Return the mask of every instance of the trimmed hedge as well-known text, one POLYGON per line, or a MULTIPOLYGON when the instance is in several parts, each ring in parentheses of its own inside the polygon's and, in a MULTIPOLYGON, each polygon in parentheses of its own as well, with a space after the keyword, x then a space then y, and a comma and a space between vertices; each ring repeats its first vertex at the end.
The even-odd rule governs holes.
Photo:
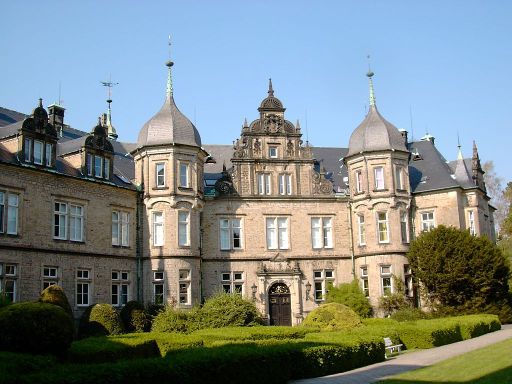
POLYGON ((151 329, 152 332, 168 332, 187 333, 196 329, 198 329, 197 318, 197 310, 186 311, 182 310, 178 310, 168 306, 164 311, 160 312, 153 320, 153 323, 151 329))
POLYGON ((337 303, 326 303, 328 304, 323 304, 309 313, 302 323, 303 326, 307 327, 311 326, 318 327, 322 330, 330 331, 333 330, 350 329, 361 325, 361 320, 358 314, 352 310, 352 309, 345 305, 337 303))
POLYGON ((88 307, 81 318, 79 328, 79 336, 82 338, 86 337, 101 336, 121 334, 123 331, 123 326, 118 312, 111 304, 95 304, 88 307))
POLYGON ((222 340, 264 340, 271 339, 275 340, 292 339, 303 339, 307 333, 320 332, 318 328, 291 327, 279 326, 268 327, 262 326, 256 326, 254 327, 231 327, 199 330, 192 333, 192 335, 202 338, 205 342, 205 343, 222 340))
POLYGON ((261 324, 261 319, 254 303, 237 294, 229 294, 224 292, 220 292, 209 298, 199 310, 197 316, 193 319, 201 324, 194 329, 211 328, 218 328, 234 326, 251 326, 261 324))
POLYGON ((52 304, 44 303, 22 302, 12 304, 0 309, 0 349, 7 351, 21 352, 41 354, 54 354, 59 355, 64 353, 69 347, 73 339, 74 329, 72 320, 64 310, 60 307, 52 304))
POLYGON ((64 309, 69 316, 74 320, 73 312, 68 300, 62 287, 55 285, 50 285, 42 291, 38 301, 43 303, 47 303, 51 304, 56 305, 64 309))
POLYGON ((120 310, 120 317, 123 324, 124 329, 128 332, 146 332, 150 330, 151 326, 151 317, 146 311, 143 305, 136 301, 130 301, 120 310))

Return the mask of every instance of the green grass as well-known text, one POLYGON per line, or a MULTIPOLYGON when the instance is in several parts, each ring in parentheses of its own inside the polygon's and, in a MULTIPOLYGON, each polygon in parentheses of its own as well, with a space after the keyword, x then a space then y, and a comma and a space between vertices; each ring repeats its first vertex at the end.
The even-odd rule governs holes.
POLYGON ((481 384, 512 383, 512 338, 505 341, 483 348, 458 356, 428 367, 404 373, 383 381, 380 383, 391 384, 402 384, 417 383, 421 384, 432 383, 476 383, 481 384))

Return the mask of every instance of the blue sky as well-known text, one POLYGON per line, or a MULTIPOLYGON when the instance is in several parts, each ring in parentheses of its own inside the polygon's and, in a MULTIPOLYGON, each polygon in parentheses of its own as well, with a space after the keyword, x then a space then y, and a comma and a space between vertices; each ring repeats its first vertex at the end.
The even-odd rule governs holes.
POLYGON ((472 140, 476 140, 482 160, 493 160, 498 174, 508 181, 512 180, 512 169, 508 155, 511 150, 512 85, 509 74, 511 64, 512 2, 506 1, 221 1, 3 1, 0 6, 2 21, 0 25, 0 106, 30 114, 40 96, 46 105, 58 100, 60 82, 66 122, 76 128, 90 131, 106 107, 106 89, 99 83, 110 76, 118 84, 113 91, 113 122, 122 141, 135 142, 142 125, 159 110, 165 98, 167 39, 171 33, 175 101, 178 106, 198 127, 204 144, 229 144, 238 137, 245 116, 250 121, 257 118, 259 102, 266 96, 268 78, 272 76, 275 94, 285 104, 287 119, 293 122, 300 119, 304 134, 313 145, 346 147, 351 133, 364 117, 368 102, 367 55, 371 55, 377 104, 382 115, 399 128, 407 129, 417 140, 427 131, 436 137, 436 144, 447 159, 456 159, 458 134, 464 155, 471 156, 472 140))

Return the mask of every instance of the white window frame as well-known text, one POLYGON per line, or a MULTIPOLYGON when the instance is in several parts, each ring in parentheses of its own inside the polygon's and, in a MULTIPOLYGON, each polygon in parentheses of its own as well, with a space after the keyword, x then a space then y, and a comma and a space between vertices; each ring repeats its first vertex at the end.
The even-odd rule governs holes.
POLYGON ((164 162, 156 162, 155 165, 155 185, 158 189, 159 188, 165 187, 166 183, 166 163, 164 162))
POLYGON ((54 204, 53 238, 59 240, 67 240, 75 242, 84 242, 84 237, 85 207, 82 205, 61 201, 55 201, 54 204), (58 216, 58 224, 55 222, 58 216), (55 207, 58 205, 58 209, 55 207))
POLYGON ((87 175, 90 176, 94 176, 94 159, 92 154, 88 153, 86 155, 86 161, 87 175))
POLYGON ((394 288, 393 290, 392 271, 392 267, 389 263, 385 265, 380 265, 379 267, 380 271, 381 291, 382 296, 389 296, 387 295, 393 294, 394 288))
POLYGON ((75 297, 76 295, 75 302, 77 307, 85 307, 91 305, 91 270, 84 268, 78 268, 76 271, 76 284, 75 297))
POLYGON ((180 269, 178 277, 178 294, 179 292, 178 301, 179 305, 191 305, 191 269, 180 269))
POLYGON ((374 183, 375 189, 376 191, 385 190, 385 186, 384 167, 382 166, 378 166, 374 168, 374 183))
POLYGON ((45 165, 49 167, 52 166, 53 150, 53 144, 49 143, 46 143, 45 146, 45 165))
POLYGON ((377 231, 378 243, 383 244, 389 243, 390 241, 389 224, 389 218, 388 213, 387 211, 383 211, 381 212, 377 212, 376 214, 377 226, 377 231), (385 215, 383 219, 381 215, 385 215))
POLYGON ((12 303, 17 301, 17 294, 18 272, 18 265, 14 263, 0 263, 0 292, 6 295, 12 303))
POLYGON ((278 216, 274 216, 265 218, 266 228, 266 239, 267 249, 271 250, 272 249, 289 249, 289 222, 288 217, 278 216))
POLYGON ((104 178, 108 180, 110 179, 110 159, 105 157, 104 160, 104 178))
POLYGON ((245 296, 245 276, 244 272, 240 271, 226 271, 221 273, 221 284, 224 292, 231 294, 237 294, 241 296, 245 296))
POLYGON ((129 247, 130 245, 130 213, 124 211, 118 210, 112 210, 112 245, 116 246, 129 247))
POLYGON ((220 236, 219 241, 221 250, 237 250, 243 248, 242 239, 243 235, 242 222, 242 218, 223 218, 219 220, 219 234, 220 236))
POLYGON ((104 159, 103 157, 98 155, 94 155, 94 176, 98 178, 103 178, 103 171, 104 163, 104 159))
POLYGON ((469 210, 468 213, 468 219, 469 227, 469 231, 472 236, 476 236, 475 216, 474 211, 475 210, 469 210))
POLYGON ((160 211, 152 212, 153 230, 153 246, 158 247, 163 246, 165 241, 165 236, 164 213, 160 211))
POLYGON ((268 152, 269 158, 274 159, 278 158, 279 156, 278 146, 272 145, 271 144, 268 148, 268 152))
POLYGON ((33 163, 39 165, 43 165, 44 147, 44 142, 39 140, 34 140, 33 143, 34 143, 33 154, 33 163))
POLYGON ((69 240, 76 242, 83 242, 84 224, 84 207, 80 205, 70 203, 69 206, 69 240))
POLYGON ((270 173, 259 173, 257 174, 258 186, 258 194, 261 195, 270 195, 271 193, 271 177, 270 173))
POLYGON ((32 144, 33 142, 32 138, 25 138, 24 141, 24 154, 25 162, 31 162, 33 161, 32 157, 33 153, 33 146, 32 144))
POLYGON ((178 166, 179 168, 179 186, 183 188, 190 188, 190 164, 186 162, 182 162, 180 161, 178 166))
POLYGON ((292 178, 291 174, 285 173, 281 173, 283 174, 279 174, 279 194, 282 195, 291 195, 292 193, 292 178))
POLYGON ((334 269, 322 269, 318 270, 314 270, 313 273, 314 289, 313 296, 315 302, 320 302, 325 301, 325 297, 328 291, 329 284, 335 284, 335 280, 334 269))
POLYGON ((64 202, 56 201, 54 203, 54 222, 53 227, 54 239, 66 240, 68 231, 68 204, 64 202), (55 222, 58 216, 58 223, 55 222), (58 204, 58 208, 56 207, 58 204))
POLYGON ((360 246, 365 246, 366 244, 366 232, 365 219, 364 214, 357 214, 356 217, 357 217, 358 233, 358 241, 360 246))
POLYGON ((435 214, 433 210, 429 210, 431 211, 424 211, 420 213, 421 221, 421 225, 422 231, 429 231, 435 228, 435 214))
POLYGON ((333 217, 325 217, 311 217, 311 240, 313 249, 323 249, 321 248, 332 249, 333 247, 333 231, 332 227, 333 223, 333 217))
POLYGON ((362 174, 362 170, 356 170, 355 173, 355 179, 356 193, 362 193, 363 191, 363 185, 362 174))
POLYGON ((178 210, 178 227, 177 225, 178 231, 178 247, 190 247, 190 211, 186 210, 178 210))
POLYGON ((404 168, 401 166, 397 165, 395 168, 395 175, 396 189, 401 191, 405 190, 404 175, 404 168))
POLYGON ((48 266, 44 265, 42 268, 42 275, 43 283, 42 288, 43 290, 49 286, 53 285, 57 285, 59 281, 59 268, 56 266, 48 266))
POLYGON ((401 211, 400 212, 400 225, 401 237, 402 243, 406 243, 405 244, 409 243, 410 239, 409 238, 409 230, 408 215, 407 211, 403 210, 401 211))
POLYGON ((370 296, 369 291, 369 282, 368 271, 368 267, 369 266, 365 265, 360 267, 360 269, 361 287, 366 298, 370 296))
POLYGON ((120 307, 124 306, 130 299, 130 275, 129 271, 117 270, 111 270, 111 303, 113 306, 120 307))
POLYGON ((5 233, 9 235, 18 235, 19 217, 19 204, 20 198, 18 194, 5 191, 0 191, 0 233, 5 233))
POLYGON ((152 302, 157 305, 164 305, 166 301, 165 284, 165 272, 162 270, 153 270, 153 293, 152 302))

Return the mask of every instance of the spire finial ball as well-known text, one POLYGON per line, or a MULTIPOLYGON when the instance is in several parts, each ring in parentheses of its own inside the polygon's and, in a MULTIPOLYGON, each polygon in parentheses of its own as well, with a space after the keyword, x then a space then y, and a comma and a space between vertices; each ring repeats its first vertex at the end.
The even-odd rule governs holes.
POLYGON ((167 61, 166 64, 167 67, 171 67, 175 64, 171 61, 167 61))
POLYGON ((367 74, 367 77, 372 78, 374 75, 374 71, 373 73, 370 69, 367 74))

